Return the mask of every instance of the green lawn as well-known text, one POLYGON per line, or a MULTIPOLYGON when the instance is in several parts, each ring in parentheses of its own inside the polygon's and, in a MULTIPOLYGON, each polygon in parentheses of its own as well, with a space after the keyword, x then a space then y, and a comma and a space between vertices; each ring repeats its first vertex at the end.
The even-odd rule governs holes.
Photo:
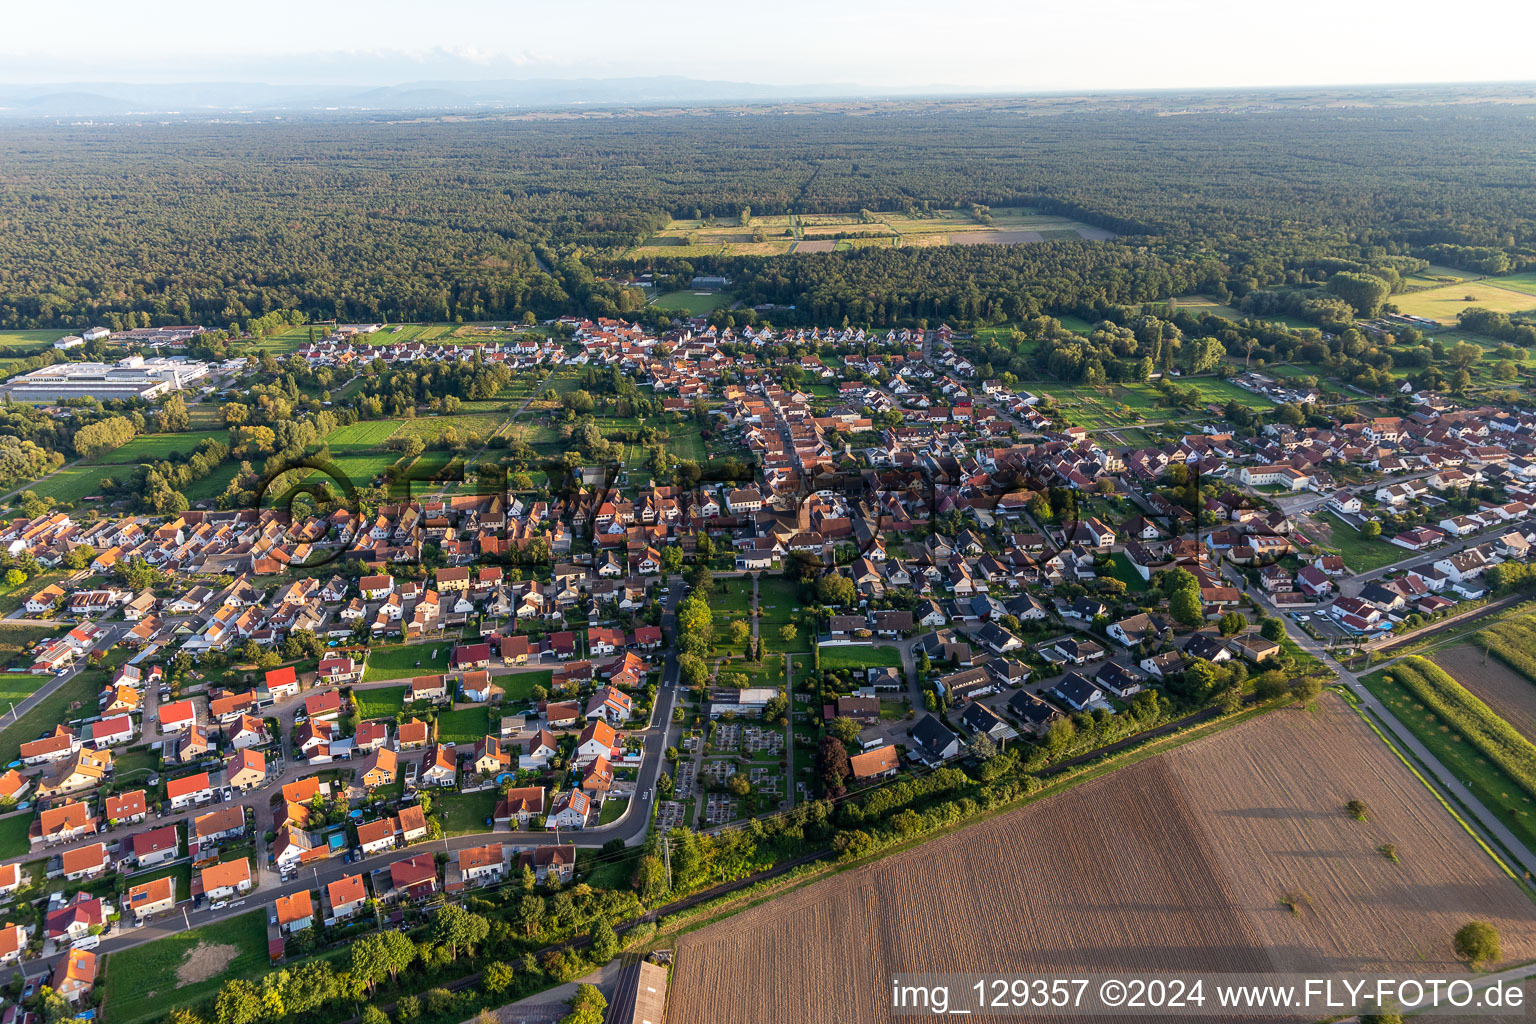
POLYGON ((1366 538, 1332 512, 1325 512, 1322 517, 1330 529, 1330 539, 1325 546, 1341 555, 1352 572, 1365 573, 1398 561, 1407 556, 1405 550, 1381 538, 1366 538))
POLYGON ((109 678, 106 672, 101 670, 86 670, 69 680, 12 724, 0 731, 0 765, 18 758, 20 744, 37 738, 57 724, 68 721, 72 717, 94 713, 97 706, 96 697, 109 678), (82 707, 72 712, 69 707, 77 701, 82 707))
POLYGON ((1111 576, 1125 583, 1128 592, 1146 592, 1149 588, 1148 580, 1144 580, 1123 552, 1115 552, 1112 558, 1111 567, 1111 576))
POLYGON ((496 677, 495 682, 504 690, 504 701, 508 703, 531 700, 533 696, 532 691, 535 686, 544 686, 547 692, 552 680, 553 670, 541 670, 539 671, 524 671, 496 677))
POLYGON ((1466 784, 1472 796, 1490 810, 1528 847, 1536 843, 1536 801, 1497 765, 1485 757, 1452 726, 1419 701, 1413 693, 1394 679, 1387 679, 1387 670, 1379 670, 1361 678, 1361 682, 1449 769, 1466 784))
POLYGON ((876 667, 901 667, 900 651, 891 647, 847 646, 822 646, 820 650, 820 661, 822 669, 856 669, 876 667))
POLYGON ((689 290, 666 293, 656 296, 650 304, 653 308, 682 312, 698 316, 705 315, 730 303, 733 298, 726 292, 697 292, 689 290))
MULTIPOLYGON (((28 598, 51 583, 58 582, 72 575, 72 570, 59 569, 39 573, 15 587, 8 587, 0 582, 0 615, 8 615, 21 607, 28 598)), ((63 633, 56 627, 52 627, 54 633, 63 633)))
POLYGON ((6 672, 0 674, 0 710, 7 710, 10 703, 19 702, 37 690, 50 677, 43 675, 27 673, 6 672))
POLYGON ((30 849, 28 834, 33 820, 33 814, 29 812, 15 814, 0 820, 0 859, 10 859, 26 855, 30 849))
POLYGON ((169 459, 176 455, 184 458, 191 455, 202 441, 210 438, 225 442, 229 441, 229 432, 222 430, 196 432, 142 435, 117 448, 103 454, 94 462, 117 465, 169 459))
POLYGON ((353 696, 359 720, 390 718, 397 718, 402 711, 407 690, 405 686, 368 689, 353 689, 353 696))
POLYGON ((125 783, 130 786, 142 785, 147 780, 147 774, 156 770, 160 764, 159 755, 149 748, 136 748, 115 755, 114 760, 115 779, 120 783, 125 783))
POLYGON ((606 825, 618 819, 625 811, 628 806, 628 799, 613 798, 604 802, 600 810, 600 825, 606 825))
POLYGON ((115 1024, 134 1024, 163 1017, 173 1003, 190 1009, 213 997, 227 979, 257 977, 268 970, 265 910, 257 909, 239 916, 110 954, 105 962, 106 1006, 115 1024), (209 946, 232 945, 239 951, 221 974, 186 985, 177 979, 177 971, 192 951, 204 944, 209 946))
POLYGON ((780 639, 779 632, 782 627, 792 621, 794 613, 801 609, 800 588, 797 583, 781 578, 764 576, 759 579, 758 600, 760 616, 759 630, 765 653, 788 653, 809 650, 810 640, 807 629, 798 626, 798 636, 787 645, 780 639))
POLYGON ((359 451, 369 452, 378 450, 388 438, 392 436, 401 423, 396 420, 361 421, 361 422, 338 428, 324 437, 324 443, 336 454, 359 451))
POLYGON ((438 738, 440 742, 450 742, 458 744, 474 743, 484 738, 490 732, 489 711, 485 706, 474 706, 451 711, 444 712, 438 716, 438 738))
POLYGON ((486 820, 492 816, 499 797, 499 790, 493 789, 467 794, 455 792, 434 792, 431 797, 433 812, 438 818, 446 836, 451 836, 483 832, 487 830, 486 820))
POLYGON ((440 642, 374 647, 370 648, 363 681, 370 682, 439 674, 443 674, 448 670, 451 644, 440 642))

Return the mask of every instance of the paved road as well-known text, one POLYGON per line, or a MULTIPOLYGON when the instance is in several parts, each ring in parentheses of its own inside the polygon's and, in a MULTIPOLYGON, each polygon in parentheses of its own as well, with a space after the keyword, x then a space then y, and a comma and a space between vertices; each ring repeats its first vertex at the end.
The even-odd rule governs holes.
MULTIPOLYGON (((1520 870, 1536 876, 1536 855, 1475 797, 1464 783, 1428 750, 1421 741, 1361 683, 1358 676, 1335 659, 1330 652, 1304 631, 1291 636, 1301 648, 1317 658, 1342 681, 1398 744, 1412 753, 1436 783, 1466 809, 1479 826, 1507 850, 1520 870)), ((1279 616, 1279 611, 1268 602, 1268 596, 1256 590, 1249 590, 1250 594, 1264 606, 1269 614, 1279 616)))

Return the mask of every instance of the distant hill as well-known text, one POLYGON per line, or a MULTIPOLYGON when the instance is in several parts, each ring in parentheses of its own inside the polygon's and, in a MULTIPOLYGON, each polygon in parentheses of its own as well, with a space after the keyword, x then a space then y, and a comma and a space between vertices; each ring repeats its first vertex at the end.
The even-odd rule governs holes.
POLYGON ((847 83, 782 86, 742 82, 696 80, 676 75, 606 79, 516 79, 473 81, 422 81, 382 86, 240 83, 135 84, 129 83, 74 83, 39 86, 0 84, 0 117, 67 117, 135 113, 150 114, 230 111, 441 110, 610 105, 692 104, 897 95, 897 90, 869 88, 847 83))

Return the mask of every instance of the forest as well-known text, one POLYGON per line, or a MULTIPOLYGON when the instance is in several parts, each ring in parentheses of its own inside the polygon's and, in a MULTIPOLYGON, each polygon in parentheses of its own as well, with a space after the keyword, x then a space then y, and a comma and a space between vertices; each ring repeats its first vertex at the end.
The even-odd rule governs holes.
POLYGON ((281 310, 344 320, 448 320, 634 312, 643 295, 601 278, 638 269, 726 272, 747 302, 797 307, 780 318, 898 323, 937 317, 976 323, 1208 289, 1223 301, 1413 256, 1494 273, 1536 266, 1536 207, 1528 202, 1528 159, 1536 122, 1522 106, 1471 104, 1363 109, 1202 112, 1172 118, 1136 108, 1040 117, 989 108, 776 114, 696 111, 687 117, 613 117, 604 119, 129 125, 20 125, 7 129, 0 158, 0 328, 159 325, 191 321, 221 327, 281 310), (871 249, 774 257, 712 257, 632 263, 622 254, 674 217, 950 208, 1021 206, 1071 217, 1118 233, 1116 241, 871 249))

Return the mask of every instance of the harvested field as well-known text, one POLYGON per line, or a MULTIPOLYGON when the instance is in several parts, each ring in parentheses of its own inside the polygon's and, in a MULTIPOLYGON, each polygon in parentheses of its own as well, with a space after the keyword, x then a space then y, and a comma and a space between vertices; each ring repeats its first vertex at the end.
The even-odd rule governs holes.
POLYGON ((1515 962, 1536 955, 1536 907, 1446 812, 1436 799, 1341 700, 1328 694, 1314 713, 1287 711, 1265 716, 1167 755, 1240 901, 1281 971, 1464 971, 1449 947, 1454 930, 1473 917, 1493 921, 1503 937, 1505 958, 1515 962), (1297 889, 1311 897, 1311 907, 1295 917, 1277 905, 1279 896, 1297 889), (1370 811, 1367 822, 1354 821, 1342 809, 1352 799, 1363 799, 1370 811), (1399 863, 1391 863, 1377 849, 1386 842, 1397 846, 1399 863))
POLYGON ((797 253, 814 252, 829 252, 834 251, 836 243, 830 240, 804 240, 797 243, 792 251, 797 253))
POLYGON ((1510 962, 1536 956, 1536 906, 1507 878, 1359 718, 1336 698, 1326 695, 1316 713, 1278 712, 1090 782, 1043 801, 797 891, 679 938, 669 1010, 670 1020, 728 1022, 890 1020, 888 984, 892 974, 923 972, 1406 970, 1463 972, 1450 953, 1451 932, 1473 916, 1496 923, 1510 962), (1311 905, 1294 917, 1278 900, 1296 890, 1307 893, 1311 905), (1370 805, 1370 821, 1354 821, 1341 808, 1356 797, 1370 805), (1388 841, 1398 847, 1398 864, 1377 852, 1388 841))
POLYGON ((931 970, 976 971, 1123 969, 1172 972, 1201 966, 1226 971, 1261 971, 1271 969, 1259 935, 1237 910, 1237 896, 1230 891, 1165 760, 1150 762, 782 897, 680 939, 668 1017, 683 1023, 891 1021, 888 986, 891 974, 931 970))
POLYGON ((1472 645, 1460 645, 1435 653, 1432 659, 1530 741, 1536 742, 1536 685, 1495 658, 1472 645))
POLYGON ((1037 243, 1044 240, 1040 232, 1027 230, 1007 231, 990 230, 990 231, 956 232, 949 235, 949 243, 966 245, 989 244, 1037 243))

